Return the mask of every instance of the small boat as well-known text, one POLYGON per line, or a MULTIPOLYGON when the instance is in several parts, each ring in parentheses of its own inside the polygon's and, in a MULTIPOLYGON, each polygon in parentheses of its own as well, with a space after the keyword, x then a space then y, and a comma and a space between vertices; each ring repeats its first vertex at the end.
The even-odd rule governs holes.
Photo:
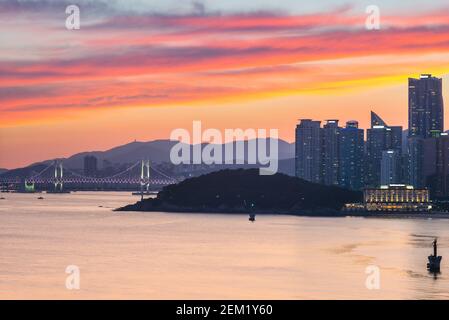
POLYGON ((38 197, 37 199, 41 200, 45 198, 42 197, 38 197))
POLYGON ((430 272, 434 272, 436 273, 440 272, 440 265, 442 258, 442 256, 438 256, 437 251, 437 240, 436 238, 433 242, 433 251, 434 249, 433 255, 428 256, 428 259, 427 268, 430 272))
POLYGON ((251 213, 249 216, 249 221, 253 222, 257 219, 255 219, 255 214, 251 213))

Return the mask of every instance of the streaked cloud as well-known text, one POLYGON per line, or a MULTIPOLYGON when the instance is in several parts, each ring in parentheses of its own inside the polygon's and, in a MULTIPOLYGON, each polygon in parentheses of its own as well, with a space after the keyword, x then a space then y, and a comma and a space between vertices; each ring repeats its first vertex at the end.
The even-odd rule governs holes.
MULTIPOLYGON (((268 94, 284 94, 315 92, 332 88, 348 89, 348 83, 366 82, 374 76, 369 63, 352 74, 342 70, 354 70, 349 60, 345 65, 335 65, 333 75, 319 66, 320 61, 376 56, 380 59, 377 67, 388 64, 388 68, 381 68, 374 77, 395 75, 395 68, 381 59, 382 55, 417 55, 447 52, 449 48, 449 24, 446 13, 441 11, 402 16, 384 16, 382 31, 369 31, 364 29, 365 14, 354 14, 350 5, 340 6, 327 12, 301 15, 288 15, 277 12, 257 12, 238 14, 207 13, 202 4, 194 3, 195 13, 184 15, 146 13, 133 15, 119 15, 117 10, 99 20, 91 21, 79 31, 71 32, 54 23, 38 22, 36 37, 43 31, 47 32, 42 44, 34 46, 34 59, 22 58, 19 42, 16 48, 10 43, 9 59, 0 60, 0 92, 4 93, 1 100, 0 112, 16 113, 9 121, 19 121, 22 114, 57 108, 81 108, 167 105, 207 100, 214 98, 262 97, 268 94)), ((44 9, 54 9, 54 1, 7 1, 2 5, 9 10, 33 10, 42 5, 44 9)), ((100 1, 85 1, 81 4, 100 10, 108 5, 100 1)), ((33 29, 25 28, 29 32, 34 33, 33 29)))
POLYGON ((135 110, 140 108, 167 107, 182 113, 182 106, 206 106, 212 114, 216 105, 264 101, 279 97, 288 99, 295 96, 338 94, 404 83, 408 76, 427 71, 439 75, 449 74, 449 6, 443 1, 426 2, 421 0, 414 0, 405 5, 383 0, 377 1, 381 9, 381 31, 365 30, 365 7, 370 1, 322 1, 306 2, 289 0, 246 2, 230 0, 224 1, 120 0, 108 1, 78 0, 81 11, 81 30, 69 31, 65 29, 65 6, 73 2, 64 0, 5 0, 0 2, 0 128, 25 126, 77 114, 92 115, 105 110, 135 110))

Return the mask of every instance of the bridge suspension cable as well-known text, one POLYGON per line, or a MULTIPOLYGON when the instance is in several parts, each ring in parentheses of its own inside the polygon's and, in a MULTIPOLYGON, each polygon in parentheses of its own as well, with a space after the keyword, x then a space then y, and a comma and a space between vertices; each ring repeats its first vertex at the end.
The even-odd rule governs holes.
MULTIPOLYGON (((65 183, 83 182, 87 183, 91 182, 96 183, 101 183, 105 182, 110 183, 120 183, 124 182, 129 183, 134 183, 139 182, 149 186, 150 183, 154 183, 158 184, 161 183, 166 184, 175 183, 179 180, 150 165, 148 160, 141 160, 143 161, 138 161, 122 171, 107 177, 90 177, 79 173, 69 168, 62 168, 62 161, 56 161, 49 165, 39 172, 25 179, 25 182, 49 183, 53 183, 57 182, 60 183, 67 182, 65 183), (142 164, 148 165, 148 173, 143 173, 142 169, 139 178, 137 174, 136 177, 120 177, 127 173, 127 172, 131 174, 131 170, 142 164), (55 177, 49 177, 45 178, 41 176, 51 168, 59 168, 60 172, 55 170, 55 177), (150 169, 154 170, 155 174, 160 176, 160 178, 156 177, 150 180, 150 169), (70 177, 70 175, 83 180, 85 181, 77 181, 70 177), (64 169, 69 174, 68 178, 66 174, 62 179, 64 169), (142 178, 142 174, 144 174, 145 178, 142 178), (59 172, 60 177, 56 174, 59 172), (121 181, 114 181, 118 179, 121 181)), ((13 182, 18 183, 17 179, 13 182)))
POLYGON ((153 170, 161 175, 166 178, 173 181, 177 181, 178 180, 174 178, 169 176, 168 175, 153 167, 152 168, 153 170))
POLYGON ((30 180, 34 179, 38 177, 48 170, 49 168, 53 167, 53 164, 49 165, 38 173, 26 179, 26 180, 30 180))
MULTIPOLYGON (((121 175, 131 170, 137 166, 140 162, 137 162, 131 166, 123 171, 107 177, 103 177, 100 179, 112 179, 121 175)), ((87 176, 77 173, 71 169, 65 168, 68 172, 78 177, 85 179, 94 179, 97 177, 91 177, 87 176)))

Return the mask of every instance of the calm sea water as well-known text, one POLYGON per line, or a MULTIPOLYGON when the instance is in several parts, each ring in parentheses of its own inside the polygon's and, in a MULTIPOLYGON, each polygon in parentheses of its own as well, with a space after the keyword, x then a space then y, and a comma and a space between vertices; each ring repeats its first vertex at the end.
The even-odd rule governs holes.
POLYGON ((245 215, 223 215, 152 213, 115 213, 112 209, 135 201, 139 198, 126 193, 79 192, 59 195, 43 194, 44 200, 38 200, 39 194, 0 194, 7 199, 0 200, 0 298, 89 299, 99 298, 174 299, 389 299, 449 299, 449 220, 423 219, 312 218, 286 216, 257 216, 257 222, 251 223, 245 215), (426 271, 427 256, 431 251, 432 237, 438 237, 443 258, 441 274, 435 277, 426 271), (80 270, 80 290, 66 290, 67 265, 77 265, 80 270), (380 290, 369 290, 366 286, 366 268, 371 265, 378 266, 380 271, 380 290))

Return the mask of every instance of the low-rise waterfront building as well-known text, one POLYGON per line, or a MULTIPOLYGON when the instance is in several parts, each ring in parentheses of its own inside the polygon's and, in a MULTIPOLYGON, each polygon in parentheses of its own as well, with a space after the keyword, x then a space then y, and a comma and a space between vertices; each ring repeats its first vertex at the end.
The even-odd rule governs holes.
POLYGON ((429 212, 432 208, 432 204, 429 195, 429 189, 415 189, 413 186, 401 184, 392 184, 387 186, 382 186, 379 188, 370 188, 364 190, 363 203, 355 204, 347 204, 344 209, 346 211, 353 211, 394 212, 429 212))
POLYGON ((379 188, 364 189, 364 204, 367 211, 428 211, 432 208, 429 196, 429 189, 416 189, 412 186, 400 184, 393 184, 386 186, 382 186, 379 188))

